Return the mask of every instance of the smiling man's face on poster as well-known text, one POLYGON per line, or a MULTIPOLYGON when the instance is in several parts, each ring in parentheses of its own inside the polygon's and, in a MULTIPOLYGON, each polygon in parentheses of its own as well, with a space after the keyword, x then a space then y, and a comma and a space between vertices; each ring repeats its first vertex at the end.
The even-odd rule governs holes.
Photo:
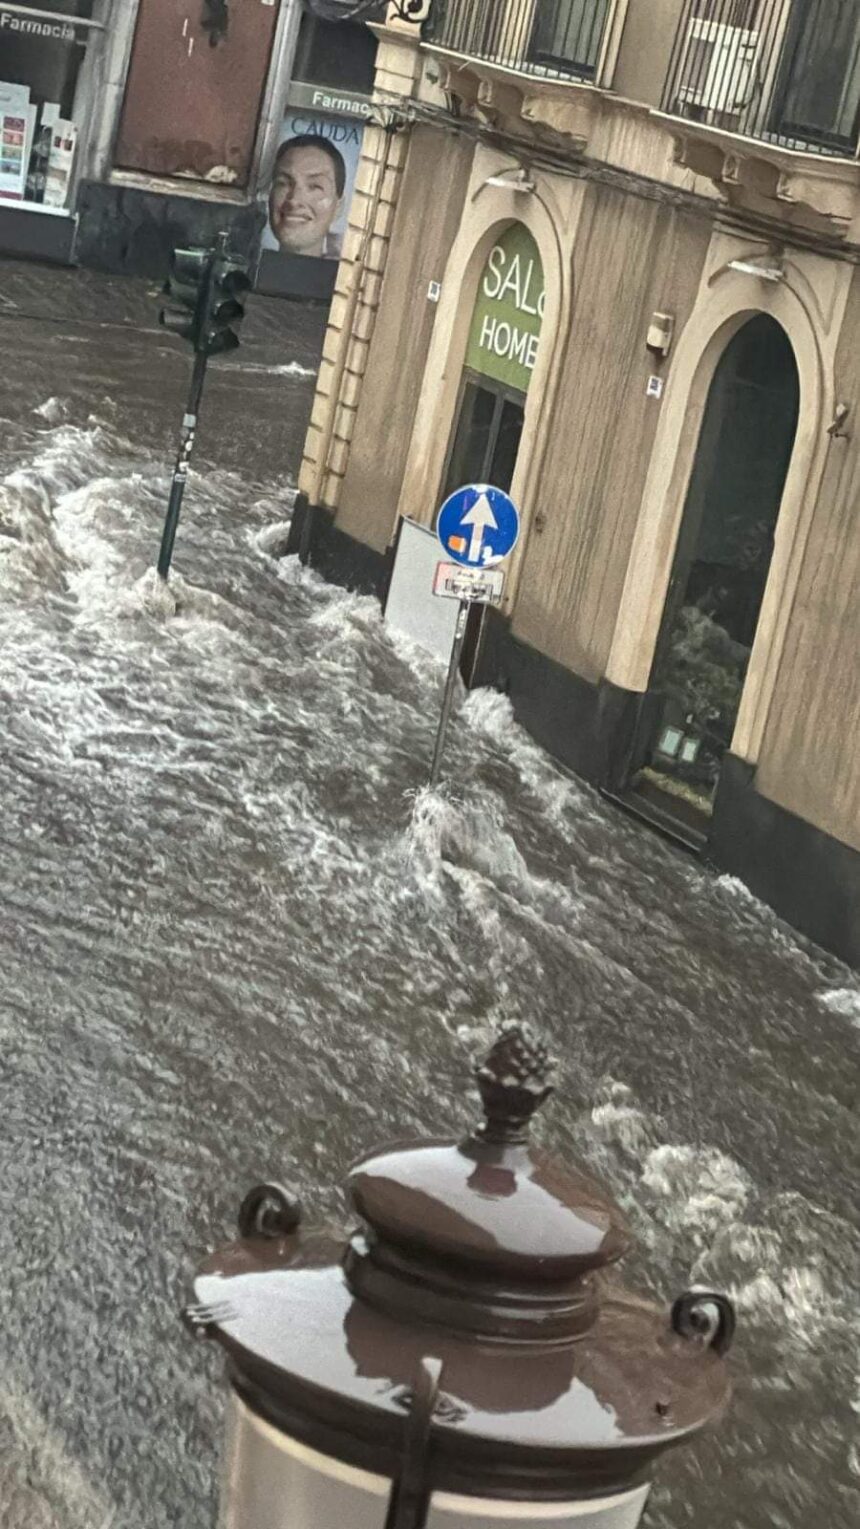
POLYGON ((269 201, 270 229, 280 249, 286 253, 316 257, 339 258, 339 241, 332 235, 332 227, 343 211, 346 185, 346 164, 338 148, 327 139, 317 134, 305 133, 284 141, 277 155, 269 201))

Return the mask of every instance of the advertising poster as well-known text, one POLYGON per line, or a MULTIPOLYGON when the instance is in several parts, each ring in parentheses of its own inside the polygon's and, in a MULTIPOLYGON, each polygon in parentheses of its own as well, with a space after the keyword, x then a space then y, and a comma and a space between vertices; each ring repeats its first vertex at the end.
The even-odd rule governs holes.
POLYGON ((29 88, 0 81, 0 197, 10 200, 23 200, 25 194, 28 159, 33 115, 29 100, 29 88))
POLYGON ((267 221, 261 247, 272 255, 297 256, 336 262, 340 257, 357 170, 363 131, 363 122, 292 108, 286 115, 274 164, 267 204, 267 221))

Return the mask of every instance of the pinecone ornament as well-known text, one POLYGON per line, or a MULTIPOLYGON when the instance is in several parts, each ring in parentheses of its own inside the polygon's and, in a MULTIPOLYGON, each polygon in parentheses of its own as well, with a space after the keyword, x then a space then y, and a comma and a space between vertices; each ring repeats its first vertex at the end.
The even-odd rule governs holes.
POLYGON ((476 1063, 473 1069, 484 1105, 485 1120, 477 1132, 484 1140, 512 1143, 526 1141, 532 1116, 552 1092, 556 1063, 545 1044, 527 1023, 518 1023, 504 1028, 484 1059, 476 1063))

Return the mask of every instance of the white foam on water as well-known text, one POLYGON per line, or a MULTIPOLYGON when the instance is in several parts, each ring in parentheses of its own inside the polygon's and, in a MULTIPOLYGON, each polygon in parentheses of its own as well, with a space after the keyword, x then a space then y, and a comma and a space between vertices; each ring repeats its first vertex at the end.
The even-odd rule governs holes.
POLYGON ((467 694, 461 708, 461 716, 474 732, 502 750, 527 787, 540 794, 541 808, 554 822, 558 822, 572 808, 580 817, 592 815, 591 793, 572 777, 564 775, 515 720, 510 699, 491 688, 479 688, 467 694))
POLYGON ((737 1220, 747 1203, 751 1188, 749 1177, 737 1162, 726 1154, 712 1148, 663 1144, 648 1152, 642 1172, 642 1187, 651 1193, 654 1211, 669 1229, 692 1234, 700 1245, 711 1241, 720 1228, 737 1220))
MULTIPOLYGON (((525 1016, 547 1030, 575 1100, 563 1090, 536 1130, 574 1157, 581 1149, 604 1169, 641 1233, 646 1280, 663 1303, 684 1281, 728 1290, 743 1313, 737 1429, 730 1418, 715 1445, 726 1525, 740 1524, 748 1499, 750 1439, 772 1479, 757 1493, 744 1529, 766 1529, 784 1520, 780 1480, 790 1468, 810 1483, 845 1467, 845 1441, 811 1440, 802 1421, 834 1393, 845 1406, 850 1229, 801 1197, 779 1196, 770 1181, 815 1183, 795 1137, 821 1158, 822 1200, 842 1167, 840 1136, 827 1135, 842 1080, 843 1026, 817 1030, 838 1037, 838 1067, 819 1054, 814 1024, 822 988, 824 1009, 842 1017, 850 980, 769 931, 771 916, 728 879, 715 884, 638 828, 609 815, 597 794, 559 770, 514 720, 510 703, 492 692, 458 693, 449 737, 447 785, 433 793, 426 786, 444 666, 385 630, 376 602, 326 585, 294 557, 281 557, 290 509, 279 490, 203 471, 192 482, 180 529, 179 564, 166 587, 152 569, 167 491, 162 469, 97 424, 37 433, 32 461, 6 486, 0 511, 3 860, 12 930, 3 947, 10 1061, 59 1104, 62 1151, 50 1140, 51 1110, 26 1107, 19 1194, 41 1180, 44 1236, 31 1241, 43 1261, 58 1243, 85 1292, 93 1243, 138 1323, 121 1348, 59 1290, 45 1322, 73 1330, 85 1370, 100 1382, 100 1421, 134 1372, 159 1418, 178 1396, 183 1407, 137 1453, 134 1443, 110 1490, 124 1491, 122 1529, 143 1523, 132 1500, 139 1478, 148 1529, 168 1523, 193 1471, 184 1508, 191 1529, 208 1522, 210 1377, 183 1354, 151 1375, 172 1349, 151 1342, 159 1317, 172 1309, 196 1247, 232 1212, 230 1184, 273 1169, 293 1177, 317 1210, 340 1209, 335 1187, 350 1153, 388 1135, 463 1131, 467 1107, 451 1081, 498 1022, 525 1016), (769 1363, 787 1398, 788 1420, 772 1423, 748 1373, 769 1363)), ((713 1492, 691 1453, 660 1502, 663 1529, 708 1525, 713 1492)), ((65 1405, 41 1328, 32 1336, 34 1385, 50 1393, 55 1417, 65 1405)), ((81 1417, 96 1459, 102 1422, 81 1417)))
MULTIPOLYGON (((384 624, 386 642, 397 656, 421 682, 430 686, 438 686, 439 705, 441 706, 442 688, 448 664, 403 632, 397 626, 384 624)), ((463 688, 459 680, 456 681, 456 705, 462 704, 463 688)))
POLYGON ((854 1226, 813 1204, 800 1194, 788 1191, 766 1200, 753 1220, 727 1224, 718 1231, 710 1247, 702 1253, 693 1268, 693 1278, 727 1291, 747 1316, 778 1331, 785 1340, 818 1353, 828 1343, 827 1334, 830 1329, 860 1337, 856 1299, 857 1282, 860 1277, 860 1233, 854 1226))
POLYGON ((855 1027, 860 1028, 860 989, 852 989, 845 988, 827 990, 816 995, 816 999, 820 1006, 828 1012, 850 1020, 855 1027))
POLYGON ((721 874, 715 880, 716 887, 724 891, 733 897, 756 904, 758 900, 743 881, 734 875, 726 874, 721 874))
POLYGON ((317 369, 303 366, 297 362, 274 364, 239 362, 231 361, 222 368, 226 371, 237 371, 245 373, 296 378, 308 378, 316 376, 317 369))
POLYGON ((605 1081, 601 1092, 609 1095, 603 1101, 595 1104, 591 1112, 591 1120, 596 1135, 600 1141, 619 1148, 638 1162, 657 1146, 663 1131, 662 1122, 637 1106, 631 1089, 624 1083, 610 1079, 605 1081))
POLYGON ((78 600, 83 613, 122 608, 126 593, 124 582, 126 560, 121 546, 117 544, 115 530, 128 519, 128 490, 122 480, 107 477, 94 479, 84 486, 59 495, 54 504, 53 517, 57 540, 67 563, 66 581, 78 600), (106 534, 107 525, 115 531, 113 537, 106 534))
POLYGON ((32 1526, 32 1529, 118 1529, 115 1510, 105 1495, 89 1481, 57 1432, 47 1424, 23 1389, 10 1387, 8 1373, 0 1387, 0 1426, 14 1444, 14 1454, 0 1461, 0 1522, 32 1526))
POLYGON ((52 426, 59 424, 67 416, 68 406, 64 400, 56 396, 51 396, 42 404, 34 409, 34 413, 52 426))
POLYGON ((540 930, 544 936, 552 929, 563 942, 572 946, 581 925, 583 905, 576 893, 533 872, 506 823, 502 807, 485 798, 480 804, 459 799, 452 788, 444 786, 436 792, 424 787, 417 792, 405 841, 407 856, 431 900, 445 895, 445 888, 452 880, 459 888, 463 906, 474 915, 488 948, 504 948, 506 958, 526 965, 530 958, 537 974, 538 963, 529 943, 530 932, 540 930))
POLYGON ((252 544, 261 552, 270 558, 279 558, 286 550, 292 522, 289 518, 269 524, 250 534, 252 544))

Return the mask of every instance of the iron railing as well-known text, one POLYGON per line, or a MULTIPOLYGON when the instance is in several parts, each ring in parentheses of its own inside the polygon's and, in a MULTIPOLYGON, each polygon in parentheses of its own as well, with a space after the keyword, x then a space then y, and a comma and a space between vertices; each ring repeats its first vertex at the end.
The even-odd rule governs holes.
POLYGON ((555 78, 594 79, 597 75, 613 0, 436 0, 425 28, 425 37, 439 46, 473 58, 490 61, 513 70, 555 78))
POLYGON ((685 0, 662 105, 667 112, 786 147, 830 155, 855 156, 860 126, 860 0, 685 0))

